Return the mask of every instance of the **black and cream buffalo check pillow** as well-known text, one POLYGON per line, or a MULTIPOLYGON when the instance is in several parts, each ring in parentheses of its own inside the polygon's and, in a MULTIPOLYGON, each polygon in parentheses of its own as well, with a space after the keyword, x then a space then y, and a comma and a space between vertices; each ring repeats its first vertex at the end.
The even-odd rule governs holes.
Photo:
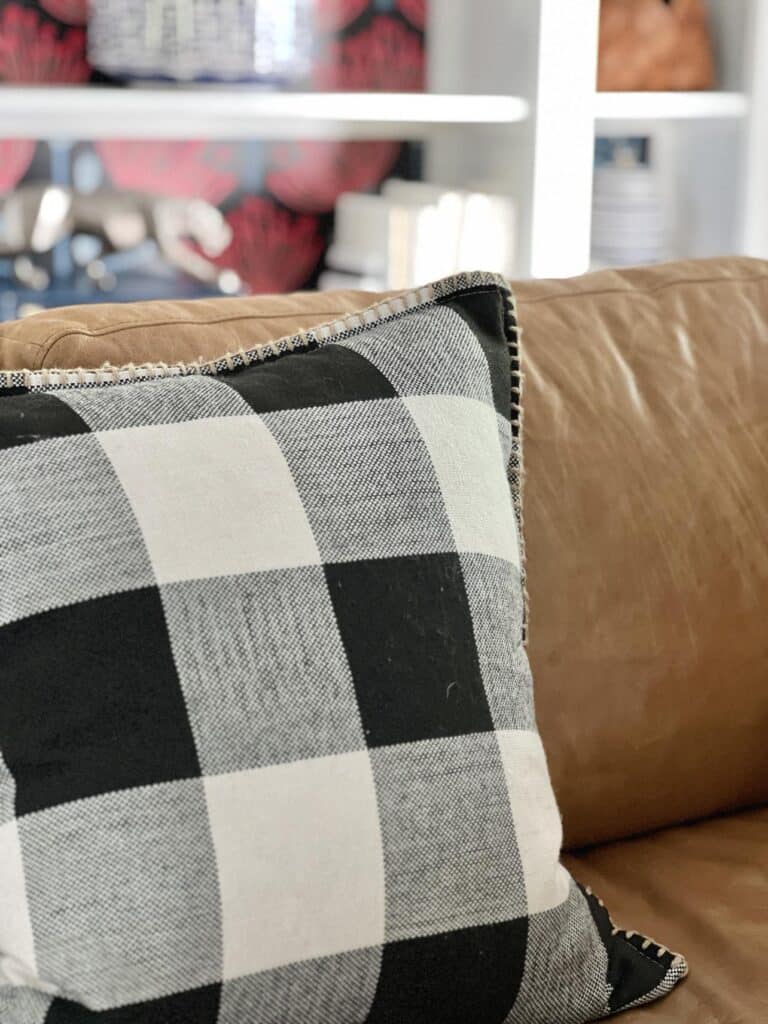
POLYGON ((10 374, 0 395, 0 1023, 19 1024, 580 1024, 663 995, 685 972, 684 960, 630 932, 615 931, 600 901, 577 886, 559 863, 560 823, 535 722, 526 653, 519 517, 518 358, 514 308, 504 282, 491 276, 465 274, 324 327, 210 364, 10 374))

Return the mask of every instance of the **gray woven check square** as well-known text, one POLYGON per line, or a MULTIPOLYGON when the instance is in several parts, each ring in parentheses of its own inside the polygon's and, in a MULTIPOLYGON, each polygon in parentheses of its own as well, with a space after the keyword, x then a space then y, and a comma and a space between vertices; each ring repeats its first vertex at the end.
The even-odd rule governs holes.
POLYGON ((174 657, 204 775, 231 772, 366 748, 353 683, 321 565, 192 581, 162 586, 162 598, 174 657))
POLYGON ((0 991, 0 1021, 9 1024, 44 1024, 51 1001, 51 996, 44 993, 26 988, 6 986, 1 986, 0 991))
POLYGON ((513 448, 519 446, 519 442, 512 437, 512 430, 510 421, 503 416, 497 413, 496 420, 499 433, 499 439, 505 465, 508 465, 513 453, 513 448))
POLYGON ((217 1024, 243 1024, 247 1020, 260 1024, 328 1024, 332 1021, 364 1021, 374 998, 381 966, 381 947, 368 947, 346 953, 292 964, 223 983, 217 1024))
POLYGON ((447 394, 480 400, 494 406, 490 372, 486 356, 476 336, 459 314, 445 307, 434 307, 394 321, 378 325, 374 330, 362 332, 337 343, 363 355, 387 377, 400 396, 447 394))
POLYGON ((526 897, 522 867, 517 848, 514 823, 498 744, 494 733, 479 733, 379 748, 370 752, 378 798, 387 885, 386 936, 388 942, 509 920, 526 914, 526 897))
POLYGON ((62 606, 154 584, 154 576, 139 526, 126 496, 95 435, 79 434, 0 451, 0 508, 4 509, 0 526, 0 624, 62 606))
POLYGON ((533 681, 525 650, 522 645, 523 601, 518 568, 507 561, 491 555, 461 552, 460 558, 465 587, 471 614, 476 648, 486 694, 495 728, 535 730, 533 706, 533 681))
POLYGON ((530 916, 525 966, 521 986, 515 1006, 506 1019, 505 1024, 579 1024, 586 1020, 596 1020, 604 1017, 612 987, 607 983, 608 959, 605 946, 601 940, 587 903, 571 879, 568 898, 556 907, 530 916))
POLYGON ((1 751, 0 754, 0 826, 13 820, 15 815, 15 807, 16 785, 15 781, 5 762, 1 751))
POLYGON ((123 384, 118 387, 107 387, 84 390, 70 389, 56 392, 57 398, 69 405, 94 431, 153 425, 232 415, 247 415, 252 411, 244 400, 221 380, 201 375, 123 384))
POLYGON ((144 1000, 214 982, 221 977, 222 950, 217 870, 202 781, 188 780, 115 792, 78 802, 76 816, 68 803, 19 819, 24 868, 40 977, 67 978, 66 997, 97 1009, 144 1000))
POLYGON ((334 562, 456 550, 441 491, 428 450, 411 416, 400 399, 388 399, 265 414, 262 418, 277 441, 290 468, 323 561, 334 562))

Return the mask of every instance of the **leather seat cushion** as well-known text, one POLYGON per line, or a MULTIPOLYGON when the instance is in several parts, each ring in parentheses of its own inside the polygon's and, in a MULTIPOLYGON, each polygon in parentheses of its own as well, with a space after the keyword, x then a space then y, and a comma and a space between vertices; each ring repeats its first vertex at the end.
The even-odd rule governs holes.
POLYGON ((608 844, 566 857, 564 862, 580 882, 590 885, 609 907, 616 924, 640 930, 686 956, 690 969, 689 977, 666 998, 653 1005, 621 1014, 621 1024, 757 1024, 768 1020, 768 807, 659 831, 637 839, 608 844))

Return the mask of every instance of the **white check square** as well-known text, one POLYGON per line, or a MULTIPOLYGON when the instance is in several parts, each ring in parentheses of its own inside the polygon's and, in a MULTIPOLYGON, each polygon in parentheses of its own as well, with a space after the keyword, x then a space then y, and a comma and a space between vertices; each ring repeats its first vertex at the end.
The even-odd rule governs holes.
POLYGON ((536 732, 525 730, 499 730, 496 734, 500 749, 515 826, 516 839, 524 874, 528 914, 535 914, 548 910, 562 903, 568 896, 570 882, 566 869, 558 862, 562 841, 562 824, 549 777, 546 757, 540 737, 536 732))
POLYGON ((205 787, 220 880, 223 936, 223 976, 225 980, 293 963, 383 943, 385 923, 385 886, 383 853, 375 788, 368 752, 360 751, 205 778, 205 787))
POLYGON ((0 985, 24 985, 34 981, 37 974, 34 946, 33 930, 28 908, 22 853, 17 821, 13 820, 0 825, 0 985))
POLYGON ((159 584, 320 563, 319 552, 286 461, 264 422, 254 414, 106 431, 97 435, 128 495, 145 540, 159 584))

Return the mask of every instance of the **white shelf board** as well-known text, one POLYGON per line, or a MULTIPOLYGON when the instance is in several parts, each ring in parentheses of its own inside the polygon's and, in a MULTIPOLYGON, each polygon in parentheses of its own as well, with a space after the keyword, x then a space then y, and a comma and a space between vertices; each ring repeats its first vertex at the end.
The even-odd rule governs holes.
POLYGON ((748 100, 744 94, 735 92, 701 91, 697 92, 599 92, 595 94, 594 112, 597 121, 630 121, 637 120, 648 121, 678 119, 731 118, 746 116, 748 110, 748 100))
POLYGON ((381 138, 416 139, 425 137, 444 126, 509 125, 527 119, 528 103, 517 96, 446 95, 423 93, 313 93, 266 92, 240 87, 135 87, 26 87, 4 86, 0 88, 0 137, 45 139, 150 138, 286 139, 291 138, 381 138))

